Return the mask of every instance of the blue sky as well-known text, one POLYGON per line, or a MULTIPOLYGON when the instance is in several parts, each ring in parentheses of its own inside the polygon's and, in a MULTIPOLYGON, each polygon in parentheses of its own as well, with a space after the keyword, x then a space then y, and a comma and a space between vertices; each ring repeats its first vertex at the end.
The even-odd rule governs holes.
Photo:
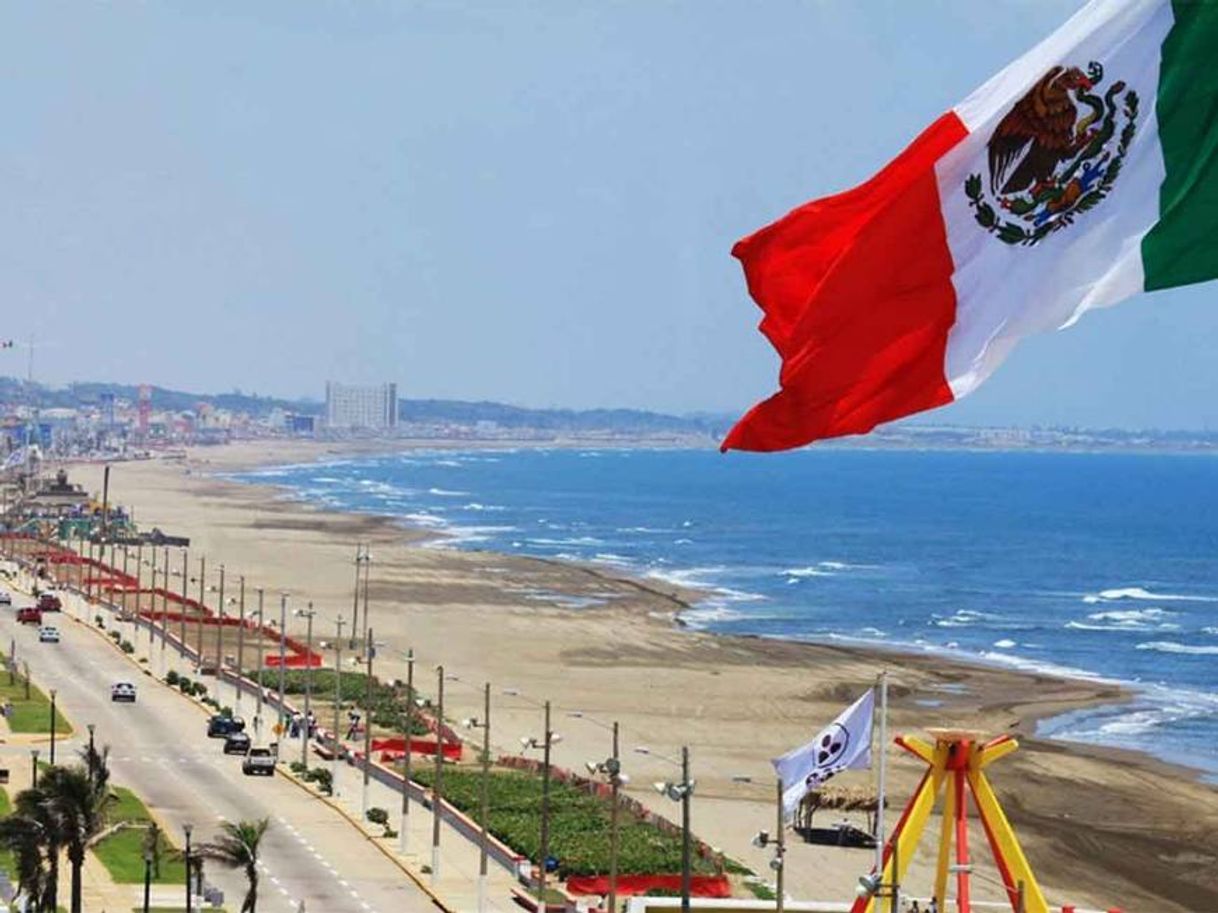
MULTIPOLYGON (((807 200, 865 179, 942 111, 1069 16, 1079 0, 851 0, 514 2, 370 2, 28 3, 0 7, 1 337, 37 338, 35 375, 50 382, 98 378, 190 388, 321 396, 324 380, 397 381, 403 396, 497 399, 539 406, 632 406, 674 411, 741 409, 773 390, 778 361, 755 328, 758 316, 729 251, 734 240, 807 200)), ((1218 428, 1218 321, 1213 284, 1139 298, 1024 346, 977 395, 933 417, 964 422, 1218 428)), ((24 374, 24 356, 9 351, 0 373, 24 374)))

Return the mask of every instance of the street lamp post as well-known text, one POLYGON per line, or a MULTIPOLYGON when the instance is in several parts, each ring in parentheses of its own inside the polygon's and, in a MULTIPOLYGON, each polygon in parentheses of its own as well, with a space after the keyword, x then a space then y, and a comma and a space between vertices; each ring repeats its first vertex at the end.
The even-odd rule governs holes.
POLYGON ((473 725, 482 727, 483 732, 482 765, 480 791, 480 853, 478 891, 477 900, 479 913, 485 911, 488 874, 488 836, 490 753, 491 685, 488 681, 484 686, 483 719, 479 721, 472 721, 473 725))
POLYGON ((611 787, 610 842, 610 861, 609 888, 607 902, 607 913, 617 913, 616 901, 617 895, 619 840, 619 797, 620 787, 627 779, 621 770, 619 742, 619 724, 615 721, 612 725, 612 755, 602 762, 588 762, 586 766, 591 774, 601 773, 606 776, 611 787))
POLYGON ((538 891, 539 909, 544 907, 547 860, 549 856, 549 832, 551 761, 552 745, 562 738, 551 730, 551 702, 547 700, 544 705, 544 733, 541 739, 534 737, 524 737, 521 741, 524 750, 541 747, 543 753, 542 774, 542 800, 541 804, 538 891))
POLYGON ((49 693, 51 698, 50 707, 50 739, 49 754, 50 764, 54 767, 56 756, 56 738, 57 734, 56 719, 56 711, 57 689, 50 689, 49 693))
POLYGON ((309 722, 311 710, 312 676, 312 653, 313 623, 316 613, 310 600, 307 610, 297 610, 296 615, 306 619, 306 663, 304 717, 301 735, 301 761, 307 771, 308 764, 309 722))
POLYGON ((239 579, 239 591, 238 606, 239 616, 237 658, 237 677, 235 681, 235 708, 238 716, 240 712, 244 675, 244 649, 246 620, 245 613, 245 578, 242 574, 239 579))
POLYGON ((160 667, 160 674, 164 677, 167 665, 167 656, 166 652, 168 625, 169 603, 170 565, 170 554, 167 546, 163 550, 163 576, 161 626, 160 667))
POLYGON ((198 603, 199 601, 199 611, 197 621, 196 644, 196 673, 202 664, 203 648, 203 624, 206 613, 205 597, 206 579, 206 557, 201 555, 200 560, 198 603))
POLYGON ((143 903, 143 913, 149 913, 150 909, 150 895, 152 860, 152 851, 146 848, 143 855, 144 861, 144 880, 143 903))
POLYGON ((332 792, 337 796, 338 790, 338 763, 341 743, 340 738, 340 713, 342 702, 341 681, 342 631, 346 622, 340 614, 336 620, 335 661, 335 681, 334 718, 332 738, 331 779, 332 792))
POLYGON ((433 807, 432 844, 431 860, 432 864, 432 884, 436 882, 439 875, 439 855, 441 822, 443 759, 444 681, 444 666, 437 666, 437 710, 435 734, 436 738, 436 746, 434 760, 435 765, 432 802, 433 807))
POLYGON ((366 818, 369 803, 371 737, 373 709, 373 662, 375 654, 372 629, 368 628, 366 639, 366 677, 364 727, 364 748, 361 802, 361 818, 366 818))
POLYGON ((279 636, 278 702, 277 718, 279 727, 278 735, 282 734, 284 727, 285 678, 286 664, 286 617, 288 596, 286 592, 281 592, 279 636))
POLYGON ((128 598, 130 587, 130 579, 128 563, 129 555, 129 549, 125 542, 122 547, 123 549, 123 561, 122 568, 123 578, 122 607, 124 615, 128 612, 128 598))
MULTIPOLYGON (((753 844, 762 849, 774 843, 775 853, 769 864, 776 876, 775 890, 776 896, 776 913, 783 913, 785 906, 785 837, 784 786, 783 781, 780 776, 776 782, 776 830, 773 836, 763 829, 754 839, 753 844)), ((749 777, 734 778, 744 782, 750 782, 749 777)), ((877 902, 877 912, 879 907, 877 902)))
POLYGON ((184 850, 186 875, 185 881, 186 895, 186 913, 192 913, 193 907, 193 903, 191 879, 191 866, 192 862, 191 849, 191 843, 192 825, 188 823, 183 826, 185 837, 185 852, 184 850))
POLYGON ((88 753, 89 763, 88 767, 90 781, 92 781, 94 772, 96 765, 95 760, 96 756, 94 736, 95 737, 95 723, 88 723, 87 728, 89 735, 88 753))
POLYGON ((256 705, 254 721, 255 735, 260 738, 261 734, 264 694, 264 676, 265 657, 263 640, 264 620, 263 614, 264 606, 264 588, 256 587, 257 597, 258 651, 257 656, 257 686, 256 705))
POLYGON ((148 652, 150 660, 155 630, 156 587, 157 577, 157 549, 152 546, 150 565, 150 590, 148 632, 148 652))
MULTIPOLYGON (((689 746, 682 746, 680 765, 682 774, 681 782, 675 783, 668 781, 654 783, 657 791, 672 800, 682 802, 682 856, 681 907, 682 913, 689 913, 691 888, 691 849, 690 808, 692 796, 697 782, 689 777, 689 746)), ((637 747, 636 751, 643 754, 655 754, 645 747, 637 747)), ((671 758, 664 758, 671 762, 671 758)))
POLYGON ((184 658, 186 649, 186 613, 188 594, 188 549, 181 549, 181 564, 179 636, 179 656, 184 658))
POLYGON ((355 577, 353 595, 353 612, 351 634, 351 648, 354 649, 355 645, 355 640, 358 632, 359 612, 359 595, 361 564, 363 557, 363 546, 357 542, 354 562, 355 572, 355 577))
POLYGON ((219 699, 220 688, 223 672, 223 629, 225 598, 224 594, 225 584, 225 566, 222 562, 219 567, 219 582, 216 621, 216 653, 215 664, 216 686, 216 698, 219 699))
POLYGON ((412 755, 411 744, 414 718, 415 698, 413 685, 414 667, 413 648, 406 653, 407 669, 406 694, 407 702, 404 729, 404 776, 401 804, 401 819, 399 831, 400 838, 400 852, 406 853, 408 845, 409 811, 409 788, 411 780, 412 755))
POLYGON ((36 789, 38 784, 38 759, 41 751, 37 748, 30 749, 31 759, 32 788, 36 789))

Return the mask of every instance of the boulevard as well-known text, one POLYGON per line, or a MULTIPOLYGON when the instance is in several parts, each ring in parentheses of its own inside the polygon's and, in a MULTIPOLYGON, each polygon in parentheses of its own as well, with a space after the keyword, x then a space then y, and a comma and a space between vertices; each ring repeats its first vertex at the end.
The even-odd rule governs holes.
MULTIPOLYGON (((62 636, 59 644, 39 643, 38 626, 17 624, 15 610, 32 602, 28 596, 15 592, 13 610, 0 613, 0 639, 14 642, 18 661, 28 662, 35 684, 57 691, 57 704, 74 727, 72 738, 58 740, 56 758, 59 763, 73 763, 87 738, 86 724, 94 723, 97 746, 109 746, 112 782, 133 789, 144 800, 179 847, 183 844, 183 825, 192 825, 194 842, 212 840, 221 822, 269 817, 272 823, 261 846, 262 879, 259 910, 298 912, 302 901, 306 910, 339 913, 376 913, 435 909, 432 900, 334 810, 282 776, 248 778, 241 773, 241 758, 222 754, 222 741, 206 738, 206 715, 192 702, 144 673, 105 640, 65 612, 45 615, 45 623, 58 626, 62 636), (112 703, 109 696, 112 683, 132 681, 139 692, 135 703, 112 703)), ((244 877, 210 862, 205 868, 207 880, 224 890, 227 909, 236 909, 244 892, 244 877)), ((14 768, 30 764, 29 745, 0 745, 5 767, 14 768)), ((170 897, 170 886, 158 885, 157 897, 170 897)), ((183 903, 185 888, 181 886, 174 895, 183 903)), ((41 758, 48 758, 48 746, 41 744, 41 758)))

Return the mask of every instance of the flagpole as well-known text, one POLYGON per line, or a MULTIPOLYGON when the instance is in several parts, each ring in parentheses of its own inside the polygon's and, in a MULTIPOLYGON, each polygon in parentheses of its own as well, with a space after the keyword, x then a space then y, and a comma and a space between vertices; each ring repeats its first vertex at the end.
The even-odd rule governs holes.
POLYGON ((884 870, 884 838, 885 828, 884 819, 886 784, 886 763, 888 696, 888 674, 886 670, 879 674, 877 685, 879 692, 879 754, 877 792, 876 829, 875 839, 876 845, 876 860, 875 867, 876 875, 882 879, 884 870))

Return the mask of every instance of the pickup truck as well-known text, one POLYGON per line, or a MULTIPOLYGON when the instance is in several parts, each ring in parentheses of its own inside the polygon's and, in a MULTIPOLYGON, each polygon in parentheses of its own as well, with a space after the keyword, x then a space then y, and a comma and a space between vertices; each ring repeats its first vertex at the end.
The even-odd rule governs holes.
POLYGON ((263 775, 270 776, 274 774, 276 760, 275 755, 270 748, 260 747, 250 747, 246 753, 242 766, 242 772, 246 775, 263 775))

